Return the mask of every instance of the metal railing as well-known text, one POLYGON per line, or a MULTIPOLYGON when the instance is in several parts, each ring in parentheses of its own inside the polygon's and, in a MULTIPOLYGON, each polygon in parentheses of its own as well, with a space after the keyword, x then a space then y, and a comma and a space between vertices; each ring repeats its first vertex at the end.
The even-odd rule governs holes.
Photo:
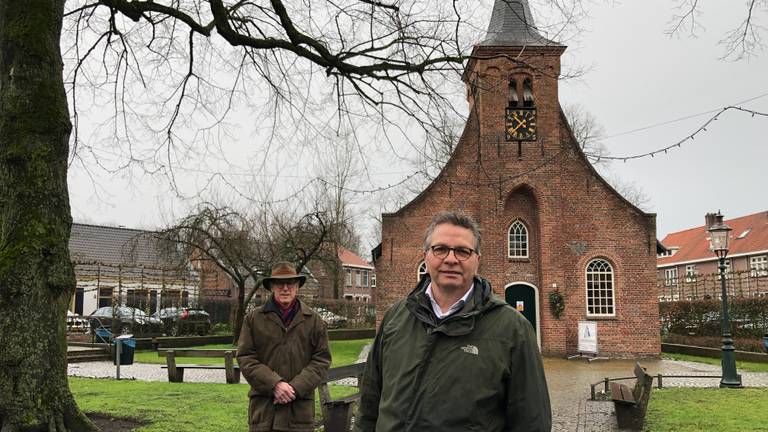
MULTIPOLYGON (((604 387, 603 394, 609 394, 609 383, 613 381, 632 380, 637 380, 635 376, 630 377, 624 377, 612 378, 606 377, 602 380, 592 384, 590 384, 590 399, 594 401, 597 395, 596 388, 602 384, 604 387)), ((711 379, 716 378, 721 379, 722 375, 664 375, 660 373, 650 377, 656 380, 658 389, 663 389, 663 378, 686 378, 684 379, 693 378, 702 378, 711 379)))

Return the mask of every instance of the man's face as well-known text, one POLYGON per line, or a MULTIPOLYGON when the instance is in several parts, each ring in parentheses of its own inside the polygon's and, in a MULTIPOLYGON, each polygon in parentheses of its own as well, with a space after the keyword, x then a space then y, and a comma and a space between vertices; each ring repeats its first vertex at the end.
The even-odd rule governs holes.
POLYGON ((299 279, 286 279, 284 280, 273 280, 271 283, 271 289, 276 302, 285 308, 291 305, 297 295, 299 287, 299 279))
POLYGON ((431 238, 430 248, 425 253, 425 263, 434 288, 447 292, 459 290, 464 291, 469 287, 473 277, 477 272, 479 264, 479 255, 473 252, 466 260, 459 260, 454 251, 449 251, 446 257, 438 258, 431 248, 435 246, 445 246, 451 248, 462 248, 474 250, 476 246, 474 234, 468 229, 447 223, 436 226, 431 238))

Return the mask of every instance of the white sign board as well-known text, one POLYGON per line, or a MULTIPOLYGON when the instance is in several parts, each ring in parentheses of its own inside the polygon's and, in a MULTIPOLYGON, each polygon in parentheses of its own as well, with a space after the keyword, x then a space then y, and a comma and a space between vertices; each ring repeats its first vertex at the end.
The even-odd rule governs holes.
POLYGON ((578 326, 578 351, 582 353, 598 354, 597 339, 597 322, 585 321, 579 321, 578 326))

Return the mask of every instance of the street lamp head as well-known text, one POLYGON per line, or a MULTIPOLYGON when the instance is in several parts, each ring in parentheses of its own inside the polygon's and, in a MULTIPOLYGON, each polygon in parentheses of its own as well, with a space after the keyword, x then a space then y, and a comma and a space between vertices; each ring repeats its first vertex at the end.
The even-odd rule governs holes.
POLYGON ((729 241, 731 228, 723 222, 723 216, 719 211, 716 217, 715 223, 708 228, 708 232, 710 233, 710 249, 715 253, 718 258, 724 258, 727 256, 729 247, 729 241))

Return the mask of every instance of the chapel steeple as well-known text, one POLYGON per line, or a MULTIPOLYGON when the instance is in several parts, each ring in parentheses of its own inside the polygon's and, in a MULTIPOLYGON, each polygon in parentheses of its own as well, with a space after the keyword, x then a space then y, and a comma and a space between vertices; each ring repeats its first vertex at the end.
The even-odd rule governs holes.
POLYGON ((528 0, 495 0, 485 39, 475 45, 462 77, 467 84, 467 97, 471 111, 476 112, 480 119, 480 134, 492 137, 502 137, 503 141, 515 144, 518 161, 523 158, 523 142, 536 142, 539 148, 539 154, 544 154, 548 146, 555 147, 560 144, 560 109, 558 97, 558 80, 560 73, 560 58, 566 47, 545 37, 535 24, 528 0))
POLYGON ((517 47, 534 46, 562 46, 542 36, 536 26, 527 0, 496 0, 493 9, 485 40, 479 43, 478 46, 513 46, 517 47))

